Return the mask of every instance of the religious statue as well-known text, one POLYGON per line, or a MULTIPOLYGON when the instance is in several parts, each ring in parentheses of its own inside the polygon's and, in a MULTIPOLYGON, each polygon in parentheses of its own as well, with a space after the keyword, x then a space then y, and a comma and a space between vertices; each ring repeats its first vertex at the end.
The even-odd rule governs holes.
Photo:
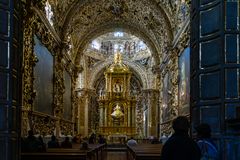
POLYGON ((120 106, 119 105, 118 103, 114 109, 114 112, 110 115, 113 117, 118 119, 122 117, 123 116, 125 115, 123 113, 120 106))
POLYGON ((122 59, 121 54, 122 53, 118 52, 114 55, 114 62, 115 64, 123 62, 122 61, 122 59))
POLYGON ((114 85, 114 92, 122 92, 122 85, 119 81, 118 79, 114 85))

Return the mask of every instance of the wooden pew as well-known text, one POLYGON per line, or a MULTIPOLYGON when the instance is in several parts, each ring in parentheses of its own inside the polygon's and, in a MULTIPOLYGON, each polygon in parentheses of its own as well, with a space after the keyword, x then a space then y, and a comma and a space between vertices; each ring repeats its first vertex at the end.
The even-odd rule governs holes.
POLYGON ((24 160, 66 160, 103 160, 103 154, 105 146, 104 144, 92 144, 94 145, 89 145, 89 149, 87 150, 83 150, 77 147, 73 146, 75 148, 68 148, 70 149, 64 148, 48 148, 46 152, 32 153, 22 153, 21 155, 21 159, 24 160))
POLYGON ((160 158, 162 146, 161 144, 139 144, 141 145, 131 146, 127 145, 128 150, 127 152, 127 156, 128 160, 159 160, 160 158))
POLYGON ((24 160, 90 160, 87 155, 86 153, 49 153, 46 152, 42 153, 21 153, 21 159, 24 160))
POLYGON ((106 149, 106 144, 89 144, 89 148, 93 149, 96 157, 96 160, 103 160, 105 155, 106 149))
POLYGON ((47 149, 47 153, 55 153, 57 154, 62 153, 71 154, 69 155, 74 154, 84 154, 86 158, 86 159, 91 160, 97 160, 96 156, 95 149, 89 148, 88 150, 84 150, 75 148, 50 148, 51 149, 47 149))

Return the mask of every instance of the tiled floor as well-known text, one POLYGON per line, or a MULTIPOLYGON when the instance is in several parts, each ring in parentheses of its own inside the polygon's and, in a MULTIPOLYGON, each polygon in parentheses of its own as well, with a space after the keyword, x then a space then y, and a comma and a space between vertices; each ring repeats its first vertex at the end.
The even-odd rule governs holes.
POLYGON ((110 152, 108 151, 107 153, 106 160, 127 160, 127 157, 126 152, 110 152))

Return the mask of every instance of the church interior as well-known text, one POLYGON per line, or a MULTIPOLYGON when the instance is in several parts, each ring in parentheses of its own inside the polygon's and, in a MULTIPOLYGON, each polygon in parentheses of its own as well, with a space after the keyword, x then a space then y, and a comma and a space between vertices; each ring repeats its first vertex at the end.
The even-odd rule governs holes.
POLYGON ((195 127, 201 123, 208 123, 212 130, 212 136, 223 160, 240 160, 240 96, 239 23, 239 11, 240 1, 220 0, 94 0, 0 0, 0 7, 0 134, 0 160, 17 160, 22 157, 23 137, 27 137, 30 129, 37 136, 41 135, 46 144, 53 134, 61 141, 67 136, 71 139, 78 134, 87 139, 92 135, 102 135, 109 144, 123 144, 132 137, 142 144, 152 138, 170 137, 173 133, 172 120, 179 116, 186 116, 189 120, 191 125, 189 134, 192 138, 196 137, 195 127))

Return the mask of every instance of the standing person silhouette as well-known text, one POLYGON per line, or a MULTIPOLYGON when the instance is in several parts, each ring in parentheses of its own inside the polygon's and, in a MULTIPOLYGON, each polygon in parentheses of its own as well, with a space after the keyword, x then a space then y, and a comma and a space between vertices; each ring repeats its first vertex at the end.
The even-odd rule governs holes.
POLYGON ((211 129, 209 125, 205 123, 203 123, 201 124, 195 128, 197 132, 197 135, 198 139, 197 143, 201 151, 201 156, 202 154, 201 160, 218 160, 218 151, 216 146, 211 137, 211 129))
POLYGON ((191 139, 188 134, 189 128, 190 128, 190 124, 187 118, 183 116, 180 116, 175 119, 174 119, 172 123, 172 127, 174 131, 173 135, 169 138, 163 146, 160 160, 200 160, 201 154, 200 150, 196 142, 191 139))

